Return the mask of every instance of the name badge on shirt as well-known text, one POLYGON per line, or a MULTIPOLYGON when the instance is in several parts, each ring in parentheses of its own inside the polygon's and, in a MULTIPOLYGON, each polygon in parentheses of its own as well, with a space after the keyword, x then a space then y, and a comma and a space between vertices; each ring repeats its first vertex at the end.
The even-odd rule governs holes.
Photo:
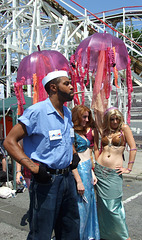
POLYGON ((50 141, 55 140, 62 139, 62 136, 60 128, 59 130, 53 130, 49 131, 49 135, 50 141))
POLYGON ((72 128, 70 128, 70 137, 74 137, 74 129, 72 128))

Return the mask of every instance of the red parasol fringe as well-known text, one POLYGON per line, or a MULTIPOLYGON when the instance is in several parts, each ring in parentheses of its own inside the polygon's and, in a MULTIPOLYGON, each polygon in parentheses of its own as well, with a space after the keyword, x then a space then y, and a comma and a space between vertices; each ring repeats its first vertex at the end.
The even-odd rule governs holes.
POLYGON ((25 80, 24 78, 20 81, 22 82, 15 82, 14 85, 15 94, 17 99, 18 109, 18 115, 22 115, 24 110, 23 105, 24 105, 26 104, 23 92, 23 88, 21 87, 25 84, 23 84, 25 80))
POLYGON ((128 54, 128 61, 126 73, 126 81, 128 93, 128 106, 127 104, 128 108, 127 115, 127 120, 128 124, 130 124, 131 114, 130 115, 131 105, 131 94, 133 91, 132 79, 131 74, 131 68, 130 66, 131 60, 128 54))
POLYGON ((87 81, 85 86, 87 86, 89 83, 90 82, 89 75, 90 61, 90 47, 88 47, 87 50, 87 81))

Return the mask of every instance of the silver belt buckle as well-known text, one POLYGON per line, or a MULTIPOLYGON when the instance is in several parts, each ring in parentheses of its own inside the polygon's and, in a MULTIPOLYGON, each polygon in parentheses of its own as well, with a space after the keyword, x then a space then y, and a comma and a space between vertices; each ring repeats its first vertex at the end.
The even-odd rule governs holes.
POLYGON ((56 175, 61 174, 61 175, 67 172, 68 172, 68 168, 63 168, 65 169, 56 169, 56 175))

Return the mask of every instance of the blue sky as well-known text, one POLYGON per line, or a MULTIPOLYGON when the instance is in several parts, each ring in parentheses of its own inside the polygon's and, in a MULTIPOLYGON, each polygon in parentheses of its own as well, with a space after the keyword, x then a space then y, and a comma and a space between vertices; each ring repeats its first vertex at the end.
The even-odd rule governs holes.
MULTIPOLYGON (((93 13, 97 13, 100 12, 114 9, 129 6, 142 6, 142 0, 74 0, 74 1, 93 13)), ((73 6, 76 6, 72 2, 68 0, 63 0, 73 6)), ((60 4, 62 5, 60 1, 56 0, 60 4)), ((142 10, 142 7, 141 8, 142 10)))

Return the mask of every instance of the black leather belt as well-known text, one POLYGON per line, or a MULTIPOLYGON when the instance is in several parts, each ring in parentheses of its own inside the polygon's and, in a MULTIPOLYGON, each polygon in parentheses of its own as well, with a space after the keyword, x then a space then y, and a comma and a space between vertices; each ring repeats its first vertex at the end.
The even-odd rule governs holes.
POLYGON ((63 169, 54 169, 50 168, 44 163, 37 161, 34 160, 35 163, 40 164, 42 164, 45 168, 46 166, 46 169, 48 173, 57 175, 61 174, 65 174, 69 172, 70 170, 70 166, 67 167, 63 169))
POLYGON ((58 175, 61 174, 65 174, 69 172, 70 170, 70 166, 66 167, 68 168, 60 169, 54 169, 46 167, 47 172, 50 172, 48 173, 58 175))

